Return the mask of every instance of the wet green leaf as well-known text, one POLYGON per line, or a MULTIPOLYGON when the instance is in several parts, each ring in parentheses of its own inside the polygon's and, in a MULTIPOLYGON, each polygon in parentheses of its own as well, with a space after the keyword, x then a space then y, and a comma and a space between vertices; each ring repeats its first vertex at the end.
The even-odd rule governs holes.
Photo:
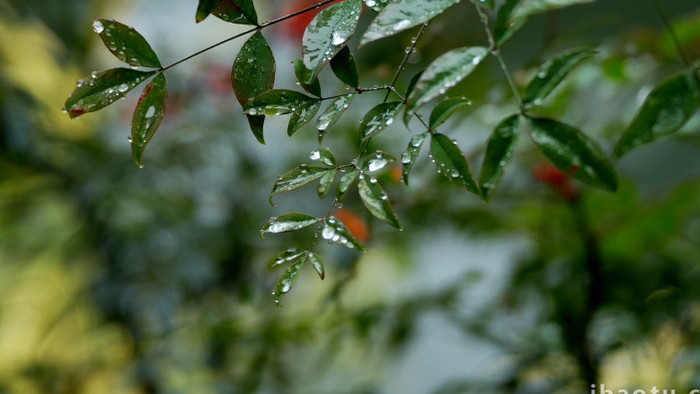
POLYGON ((612 191, 617 190, 617 174, 598 144, 579 130, 570 126, 551 119, 537 118, 530 118, 530 133, 533 140, 542 150, 545 155, 558 169, 590 185, 612 191))
POLYGON ((505 0, 499 9, 497 15, 497 17, 494 29, 494 37, 498 45, 502 45, 512 37, 524 24, 526 20, 518 20, 516 21, 512 20, 512 15, 516 7, 520 2, 522 0, 505 0))
POLYGON ((322 281, 325 277, 325 271, 323 262, 320 256, 314 253, 309 253, 308 258, 314 268, 322 281))
POLYGON ((253 4, 252 0, 220 0, 218 6, 213 10, 212 14, 218 18, 227 22, 238 24, 258 25, 257 14, 253 4))
POLYGON ((672 77, 662 82, 651 91, 645 100, 641 108, 629 126, 616 146, 614 154, 619 158, 632 149, 640 145, 655 141, 680 129, 688 120, 696 110, 698 106, 698 85, 693 75, 684 73, 672 77))
POLYGON ((484 160, 480 175, 480 182, 482 197, 487 201, 491 191, 493 190, 500 180, 506 167, 510 161, 518 141, 520 126, 520 119, 518 113, 508 117, 501 122, 495 129, 488 142, 484 160))
POLYGON ((415 110, 431 100, 444 94, 449 89, 467 77, 480 63, 489 53, 488 48, 482 47, 471 47, 467 48, 461 48, 450 51, 440 56, 431 63, 422 74, 408 98, 407 109, 409 113, 415 110))
POLYGON ((262 230, 259 232, 262 239, 265 233, 279 233, 295 231, 312 225, 320 221, 316 218, 307 214, 294 212, 282 215, 278 217, 272 217, 262 230))
POLYGON ((140 66, 154 68, 161 68, 161 63, 156 54, 143 36, 131 27, 110 19, 100 18, 93 23, 93 30, 98 34, 109 51, 113 54, 120 60, 132 66, 136 67, 140 66))
POLYGON ((364 117, 360 126, 360 134, 364 145, 373 137, 392 124, 395 118, 400 111, 403 104, 401 101, 392 101, 394 102, 381 103, 371 109, 364 117))
POLYGON ((257 141, 261 143, 261 144, 265 144, 264 137, 264 128, 265 116, 246 115, 249 125, 253 134, 257 141))
POLYGON ((390 164, 394 163, 396 161, 395 157, 391 155, 381 151, 376 151, 375 153, 367 157, 363 163, 362 167, 362 171, 371 173, 379 171, 383 169, 390 164))
POLYGON ((284 192, 291 191, 299 188, 322 177, 327 172, 331 170, 323 167, 308 166, 303 164, 300 166, 290 171, 279 177, 272 190, 270 197, 270 202, 272 205, 272 197, 277 194, 284 192))
MULTIPOLYGON (((408 85, 404 97, 409 97, 425 70, 422 70, 413 76, 408 85)), ((405 111, 404 112, 403 120, 406 127, 408 127, 411 119, 414 114, 413 112, 405 111)))
POLYGON ((336 167, 336 160, 334 156, 331 151, 327 148, 320 148, 310 152, 309 156, 311 160, 319 161, 329 166, 336 167))
POLYGON ((439 126, 443 123, 458 109, 464 106, 467 106, 472 104, 471 100, 464 98, 452 98, 443 101, 436 106, 432 112, 430 116, 429 125, 430 128, 435 128, 439 126))
POLYGON ((103 108, 124 96, 131 90, 157 71, 151 71, 145 72, 126 68, 117 68, 99 72, 94 72, 88 77, 78 81, 78 85, 65 103, 65 109, 71 118, 75 118, 89 112, 93 112, 103 108))
POLYGON ((325 173, 320 179, 317 191, 318 191, 319 198, 324 199, 330 190, 338 170, 332 169, 325 173))
POLYGON ((198 7, 196 13, 196 21, 197 23, 201 22, 208 17, 217 6, 220 0, 199 0, 198 7))
POLYGON ((342 202, 346 193, 351 185, 356 181, 360 173, 360 169, 354 169, 349 172, 341 177, 338 187, 336 191, 336 199, 338 202, 342 202))
POLYGON ((310 122, 317 113, 319 109, 321 104, 321 100, 315 100, 308 102, 304 103, 295 108, 290 119, 288 126, 287 132, 288 136, 292 136, 297 131, 304 125, 310 122))
POLYGON ((292 289, 296 282, 303 267, 303 265, 306 260, 306 253, 303 259, 293 264, 283 273, 278 282, 276 286, 275 290, 273 294, 275 304, 279 306, 282 297, 286 294, 292 289))
POLYGON ((401 0, 389 2, 381 11, 370 25, 360 41, 360 47, 370 42, 395 34, 426 22, 434 18, 453 5, 459 2, 459 0, 401 0))
POLYGON ((318 101, 318 99, 311 97, 299 92, 283 89, 274 89, 261 94, 250 101, 244 106, 244 113, 250 115, 267 115, 272 116, 293 113, 297 108, 303 104, 314 101, 318 101))
POLYGON ((275 268, 288 263, 292 263, 297 262, 300 258, 305 258, 308 252, 304 250, 296 248, 291 248, 279 253, 268 265, 270 269, 275 268))
POLYGON ((357 87, 359 84, 359 78, 355 60, 351 52, 347 46, 345 46, 331 59, 330 64, 333 72, 340 81, 352 87, 357 87))
POLYGON ((360 176, 360 180, 358 184, 358 190, 360 197, 368 211, 378 218, 385 221, 394 227, 401 229, 403 229, 389 201, 387 194, 375 178, 373 178, 364 174, 360 176))
POLYGON ((318 74, 323 66, 333 58, 345 45, 355 32, 362 7, 362 0, 347 0, 332 5, 320 12, 308 26, 304 33, 302 50, 304 63, 311 73, 306 82, 311 82, 318 74))
POLYGON ((557 86, 566 76, 575 67, 585 60, 595 55, 597 51, 587 48, 579 48, 571 50, 565 51, 542 65, 539 69, 536 75, 527 87, 523 100, 523 105, 539 105, 557 86))
POLYGON ((306 91, 320 98, 322 92, 320 82, 318 77, 311 77, 311 71, 304 64, 303 59, 297 59, 294 64, 295 74, 300 86, 306 91), (312 81, 309 83, 305 82, 312 78, 312 81))
POLYGON ((426 139, 430 133, 426 132, 414 136, 411 139, 405 152, 401 155, 402 169, 402 179, 404 183, 408 186, 410 172, 418 157, 423 144, 426 139))
POLYGON ((352 249, 356 249, 362 251, 367 251, 350 232, 342 221, 334 217, 330 217, 326 221, 321 233, 322 238, 330 243, 345 246, 352 249))
POLYGON ((382 9, 386 7, 390 0, 364 0, 365 5, 370 8, 376 12, 380 12, 382 9))
POLYGON ((131 129, 131 147, 134 160, 139 167, 143 167, 142 160, 142 156, 145 148, 152 138, 160 125, 164 115, 167 96, 167 81, 164 74, 160 72, 145 88, 133 114, 131 129))
POLYGON ((455 141, 442 134, 433 134, 431 138, 431 155, 437 167, 438 171, 454 183, 466 189, 475 194, 480 195, 479 189, 473 178, 467 161, 455 141))
POLYGON ((332 101, 323 113, 317 118, 316 126, 319 131, 319 143, 321 143, 326 132, 342 115, 350 105, 355 95, 354 93, 350 93, 339 97, 332 101))

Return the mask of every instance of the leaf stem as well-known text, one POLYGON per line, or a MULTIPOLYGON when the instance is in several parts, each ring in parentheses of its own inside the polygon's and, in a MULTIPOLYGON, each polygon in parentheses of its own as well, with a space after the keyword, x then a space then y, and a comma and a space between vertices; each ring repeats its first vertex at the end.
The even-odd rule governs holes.
POLYGON ((279 23, 303 14, 323 6, 327 4, 335 2, 340 0, 324 0, 317 4, 278 18, 264 23, 228 38, 203 49, 160 69, 161 73, 182 63, 202 54, 229 42, 246 35, 265 28, 279 23))
POLYGON ((655 5, 660 16, 664 24, 666 29, 671 37, 675 47, 681 58, 684 64, 692 71, 696 71, 697 67, 693 66, 692 62, 689 57, 685 51, 675 30, 671 22, 669 17, 659 0, 652 0, 655 5))
POLYGON ((406 66, 410 57, 415 51, 417 44, 420 39, 424 34, 430 22, 430 21, 423 23, 416 37, 412 41, 411 47, 409 49, 406 53, 390 84, 391 90, 387 92, 387 93, 384 99, 384 103, 388 100, 392 90, 394 89, 395 85, 406 66))
MULTIPOLYGON (((371 92, 387 90, 390 92, 394 89, 390 86, 377 86, 370 88, 358 87, 354 89, 357 94, 361 94, 367 92, 371 92)), ((344 93, 331 96, 326 97, 322 97, 319 99, 323 101, 325 100, 329 100, 338 98, 346 96, 353 93, 344 93)))

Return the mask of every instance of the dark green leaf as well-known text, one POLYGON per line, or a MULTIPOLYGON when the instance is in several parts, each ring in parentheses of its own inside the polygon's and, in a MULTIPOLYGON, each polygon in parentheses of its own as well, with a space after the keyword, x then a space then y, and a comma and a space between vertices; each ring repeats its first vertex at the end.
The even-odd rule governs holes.
POLYGON ((640 145, 652 142, 677 131, 684 125, 696 110, 698 106, 698 89, 697 82, 692 74, 680 74, 672 77, 662 82, 651 91, 645 100, 641 108, 623 135, 616 147, 614 153, 617 158, 621 157, 630 150, 640 145))
POLYGON ((502 176, 506 167, 510 161, 518 140, 520 125, 520 119, 518 113, 508 117, 501 122, 495 129, 488 142, 483 165, 481 170, 480 181, 482 196, 486 201, 491 191, 495 188, 502 176))
POLYGON ((295 231, 312 225, 320 221, 318 218, 302 213, 297 213, 296 212, 282 215, 278 217, 272 217, 262 230, 259 232, 262 239, 265 233, 279 233, 295 231))
POLYGON ((144 72, 126 68, 116 68, 100 72, 93 72, 91 76, 78 81, 78 85, 71 95, 65 103, 65 109, 71 118, 76 118, 86 113, 96 111, 105 107, 126 95, 126 93, 154 74, 155 71, 144 72))
POLYGON ((365 172, 370 172, 370 173, 379 171, 384 168, 388 165, 394 163, 397 159, 391 155, 381 151, 376 151, 375 154, 368 156, 365 160, 362 166, 362 170, 365 172))
POLYGON ((325 173, 321 178, 319 182, 318 189, 317 188, 319 198, 324 199, 329 192, 333 182, 337 173, 337 170, 333 169, 325 173))
POLYGON ((142 160, 143 151, 154 135, 160 125, 164 115, 167 96, 167 81, 164 74, 160 72, 145 88, 133 114, 131 129, 131 147, 134 160, 139 167, 143 167, 142 160))
POLYGON ((422 74, 408 98, 407 109, 409 113, 420 107, 429 101, 443 94, 449 89, 468 76, 480 63, 489 53, 488 48, 482 47, 471 47, 467 48, 461 48, 450 51, 440 56, 431 63, 422 74))
MULTIPOLYGON (((404 97, 409 97, 425 70, 422 70, 413 76, 408 85, 404 97)), ((405 110, 403 119, 405 126, 408 127, 411 119, 414 113, 405 110)))
POLYGON ((304 64, 312 71, 306 82, 311 82, 318 74, 323 66, 328 62, 340 51, 355 32, 362 7, 362 0, 346 0, 339 3, 334 4, 320 12, 308 26, 304 32, 302 49, 304 64))
POLYGON ((341 177, 336 193, 336 199, 338 202, 342 202, 347 191, 352 183, 356 181, 360 173, 360 169, 354 169, 341 177))
POLYGON ((316 126, 319 131, 319 143, 321 143, 326 132, 342 115, 350 105, 355 95, 353 92, 338 98, 332 101, 323 113, 317 118, 316 126))
POLYGON ((494 7, 494 0, 472 0, 473 3, 477 5, 488 7, 488 8, 493 9, 494 7))
POLYGON ((364 0, 365 5, 370 8, 376 12, 380 12, 382 9, 386 7, 390 0, 364 0))
POLYGON ((297 189, 309 183, 322 177, 327 172, 331 170, 327 168, 310 166, 303 164, 301 166, 294 169, 279 177, 272 190, 270 197, 270 202, 272 205, 272 197, 277 194, 297 189))
POLYGON ((495 37, 498 45, 502 45, 525 24, 530 17, 537 14, 578 4, 590 3, 597 0, 526 0, 522 1, 518 0, 506 0, 504 4, 499 11, 497 24, 495 31, 495 37))
POLYGON ((251 115, 267 115, 271 116, 287 114, 294 112, 300 105, 313 101, 318 101, 317 99, 295 91, 283 89, 274 89, 261 94, 250 101, 244 107, 244 113, 251 115))
POLYGON ((520 2, 522 0, 505 0, 503 4, 499 9, 494 30, 494 36, 497 44, 502 45, 512 37, 524 24, 525 20, 512 21, 512 15, 516 7, 520 2))
POLYGON ((198 23, 202 21, 208 17, 217 6, 220 0, 199 0, 198 7, 196 13, 196 22, 198 23))
POLYGON ((376 179, 363 174, 362 173, 358 186, 358 190, 360 197, 368 211, 378 218, 385 221, 394 227, 401 229, 403 229, 389 201, 386 193, 376 179))
POLYGON ((542 150, 545 155, 560 170, 590 185, 613 191, 617 189, 617 176, 615 171, 598 144, 593 140, 577 129, 554 120, 541 118, 530 118, 531 129, 530 133, 533 140, 542 150))
POLYGON ((360 47, 370 42, 395 34, 426 22, 432 19, 453 5, 459 2, 459 0, 402 0, 400 1, 392 1, 384 8, 381 11, 370 25, 360 41, 360 47))
POLYGON ((403 153, 401 157, 402 167, 402 179, 404 183, 408 186, 409 179, 409 175, 412 168, 419 155, 422 146, 425 140, 429 135, 428 131, 418 135, 413 136, 410 141, 408 145, 407 150, 403 153))
POLYGON ((280 278, 278 282, 275 290, 273 295, 275 304, 279 306, 282 297, 292 289, 298 278, 304 263, 306 259, 306 255, 304 255, 304 258, 290 266, 283 274, 280 278))
POLYGON ((311 160, 320 161, 329 166, 336 167, 336 160, 334 156, 331 151, 327 148, 321 148, 310 152, 309 156, 311 160))
POLYGON ((447 120, 455 111, 461 107, 470 105, 472 104, 471 100, 464 98, 452 98, 443 101, 436 106, 432 112, 430 116, 429 125, 430 128, 436 128, 447 120))
POLYGON ((287 130, 288 136, 291 136, 297 131, 304 125, 310 122, 317 113, 319 109, 321 104, 321 100, 316 100, 301 104, 294 110, 290 119, 287 130))
POLYGON ((379 133, 392 124, 393 121, 400 111, 403 104, 401 101, 392 101, 394 102, 381 103, 371 109, 364 117, 360 126, 360 134, 364 144, 371 138, 379 133))
POLYGON ((308 258, 311 263, 321 279, 322 281, 325 277, 325 274, 324 265, 322 260, 320 256, 314 253, 309 253, 308 258))
POLYGON ((132 66, 136 67, 140 66, 154 68, 160 68, 161 64, 156 54, 143 36, 131 27, 116 21, 108 19, 100 18, 93 23, 93 28, 98 34, 110 52, 115 55, 118 59, 132 66))
POLYGON ((539 105, 556 87, 566 76, 575 67, 585 60, 595 55, 597 51, 587 48, 579 48, 564 52, 544 64, 539 68, 538 72, 528 86, 523 101, 523 105, 539 105))
POLYGON ((216 17, 227 22, 238 24, 258 25, 257 14, 253 4, 252 0, 221 0, 212 13, 216 17))
POLYGON ((297 248, 291 248, 278 254, 269 264, 269 268, 275 268, 288 263, 292 263, 297 262, 300 258, 305 258, 308 252, 297 248))
POLYGON ((359 84, 359 78, 355 61, 351 52, 347 46, 345 46, 331 59, 330 64, 333 72, 340 81, 352 87, 357 87, 359 84))
POLYGON ((330 243, 342 245, 352 249, 357 249, 361 251, 366 251, 366 250, 349 231, 343 222, 334 217, 331 217, 327 219, 321 233, 322 238, 326 240, 330 243))
POLYGON ((265 116, 246 115, 249 125, 254 136, 260 144, 265 144, 264 137, 264 128, 265 116))
POLYGON ((318 97, 321 97, 321 86, 318 77, 314 77, 310 83, 305 82, 313 77, 311 77, 311 71, 304 64, 303 59, 297 59, 294 64, 295 74, 300 86, 306 91, 318 97))
POLYGON ((480 194, 479 189, 474 180, 470 171, 468 163, 455 141, 442 134, 433 134, 431 138, 431 156, 437 167, 439 173, 441 173, 451 181, 475 194, 480 194))

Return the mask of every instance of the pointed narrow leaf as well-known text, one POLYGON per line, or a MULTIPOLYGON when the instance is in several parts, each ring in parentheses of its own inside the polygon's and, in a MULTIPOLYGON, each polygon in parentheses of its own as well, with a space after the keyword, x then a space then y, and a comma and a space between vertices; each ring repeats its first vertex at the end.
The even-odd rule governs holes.
POLYGON ((167 81, 164 73, 159 73, 145 88, 139 100, 133 115, 131 127, 131 147, 134 160, 139 167, 143 167, 142 160, 143 151, 154 135, 160 125, 164 115, 167 96, 167 81))
POLYGON ((342 221, 334 217, 330 217, 326 222, 321 233, 322 238, 330 243, 335 244, 342 245, 352 249, 357 249, 361 251, 367 251, 350 232, 342 221))
POLYGON ((361 175, 358 185, 358 190, 360 197, 368 211, 378 218, 385 221, 395 228, 403 229, 388 199, 387 194, 375 178, 372 178, 367 175, 361 175))
POLYGON ((692 74, 680 74, 665 80, 655 87, 648 95, 639 111, 616 146, 614 154, 617 158, 621 157, 630 150, 640 145, 652 142, 677 131, 684 125, 696 110, 698 106, 698 85, 692 74))
POLYGON ((533 140, 541 149, 547 158, 560 170, 590 185, 612 191, 617 190, 617 174, 598 144, 579 130, 570 126, 551 119, 537 118, 530 118, 531 129, 530 133, 533 140))
POLYGON ((398 1, 391 1, 381 11, 370 25, 360 41, 360 47, 370 42, 395 34, 426 22, 432 19, 453 5, 459 2, 459 0, 402 0, 398 1))
POLYGON ((514 21, 512 18, 513 12, 521 0, 505 0, 499 9, 497 15, 496 23, 494 29, 494 37, 498 45, 502 45, 512 37, 524 24, 526 20, 520 20, 514 21))
POLYGON ((342 202, 346 193, 351 185, 356 181, 360 173, 360 169, 354 169, 341 177, 336 193, 336 199, 338 202, 342 202))
POLYGON ((199 0, 198 7, 196 13, 196 21, 197 23, 201 22, 207 18, 217 6, 220 0, 199 0))
POLYGON ((269 268, 275 268, 288 263, 292 263, 296 262, 300 259, 305 257, 308 252, 304 250, 296 248, 291 248, 280 253, 268 264, 269 268))
POLYGON ((389 2, 389 0, 364 0, 365 5, 370 8, 376 12, 380 12, 389 2))
POLYGON ((362 7, 362 0, 347 0, 332 5, 320 12, 308 26, 304 32, 302 50, 304 63, 312 72, 306 82, 311 82, 318 74, 323 66, 328 62, 340 51, 355 32, 362 7))
POLYGON ((262 144, 265 144, 264 135, 264 128, 265 116, 246 115, 247 120, 253 134, 257 141, 262 144))
POLYGON ((93 23, 93 30, 98 34, 109 51, 113 54, 120 60, 132 66, 136 67, 140 66, 154 68, 160 68, 161 64, 156 54, 148 43, 141 34, 131 27, 116 21, 108 19, 100 18, 93 23))
POLYGON ((352 87, 357 87, 359 84, 359 76, 354 58, 349 48, 345 46, 331 59, 330 64, 333 72, 340 81, 352 87))
POLYGON ((451 181, 473 193, 480 195, 479 189, 473 178, 469 168, 468 162, 455 142, 445 135, 441 134, 433 134, 431 138, 431 154, 439 173, 441 173, 451 181))
POLYGON ((317 191, 318 191, 319 198, 324 199, 330 190, 338 170, 332 169, 325 173, 320 179, 317 191))
POLYGON ((334 156, 331 151, 327 148, 319 148, 321 149, 314 150, 310 152, 309 156, 311 160, 320 161, 324 164, 334 167, 336 166, 336 160, 334 156))
POLYGON ((274 89, 261 94, 250 101, 244 106, 244 113, 251 115, 265 115, 274 116, 292 113, 301 105, 313 101, 317 101, 317 99, 295 91, 283 89, 274 89))
POLYGON ((265 233, 279 233, 295 231, 312 225, 320 221, 318 218, 302 213, 295 212, 282 215, 278 217, 272 217, 262 230, 261 228, 260 235, 263 239, 265 233))
POLYGON ((402 167, 402 179, 404 183, 408 186, 410 172, 418 157, 423 144, 425 140, 430 133, 425 131, 424 133, 417 135, 413 136, 410 141, 408 145, 407 150, 403 153, 401 157, 402 167))
POLYGON ((319 143, 322 142, 325 133, 342 115, 347 109, 355 96, 354 92, 340 97, 332 101, 323 113, 317 118, 316 126, 319 131, 319 143))
POLYGON ((293 112, 289 122, 287 132, 288 136, 291 136, 303 126, 311 121, 317 113, 319 109, 321 104, 321 100, 314 100, 302 104, 297 107, 293 112))
MULTIPOLYGON (((413 76, 408 85, 404 97, 409 97, 425 70, 422 70, 413 76)), ((408 128, 411 119, 414 113, 409 111, 404 111, 403 121, 406 127, 408 128)))
POLYGON ((504 173, 505 168, 510 161, 518 140, 520 125, 520 119, 518 113, 508 117, 501 122, 495 129, 488 142, 484 160, 480 175, 480 183, 483 200, 488 200, 489 194, 495 187, 504 173))
POLYGON ((401 101, 392 101, 394 102, 381 103, 371 109, 364 117, 360 126, 360 135, 364 142, 376 135, 392 124, 395 118, 400 111, 403 104, 401 101))
POLYGON ((567 7, 574 5, 590 3, 597 0, 514 0, 506 0, 504 4, 499 11, 497 24, 495 31, 495 37, 498 45, 502 45, 509 39, 534 15, 545 12, 567 7))
POLYGON ((452 98, 443 101, 436 106, 432 112, 430 116, 429 125, 430 128, 435 128, 439 126, 447 120, 455 111, 461 107, 470 105, 472 104, 471 100, 464 98, 452 98))
POLYGON ((292 289, 296 282, 298 278, 304 263, 306 259, 306 255, 304 255, 304 258, 290 266, 283 274, 280 278, 278 282, 275 290, 273 295, 275 304, 279 306, 281 301, 282 297, 292 289))
POLYGON ((544 64, 539 68, 538 72, 528 86, 523 101, 523 105, 539 105, 557 86, 566 76, 569 72, 585 60, 594 56, 598 51, 587 48, 579 48, 564 52, 544 64))
POLYGON ((149 77, 153 75, 155 71, 144 72, 126 68, 117 68, 95 73, 84 79, 78 81, 78 86, 65 103, 65 109, 71 118, 78 117, 86 113, 99 110, 116 101, 149 77))
POLYGON ((212 14, 218 18, 227 22, 238 24, 258 25, 257 14, 253 4, 252 0, 220 0, 218 6, 213 10, 212 14))
POLYGON ((371 173, 379 171, 386 167, 386 166, 395 162, 396 158, 391 155, 381 151, 376 151, 375 154, 368 156, 363 163, 362 167, 362 171, 371 173))
POLYGON ((303 59, 297 59, 294 64, 295 74, 300 86, 306 91, 318 97, 321 97, 321 86, 318 77, 311 78, 311 71, 304 64, 303 59), (309 83, 306 81, 312 78, 312 81, 309 83))
POLYGON ((308 258, 308 259, 311 263, 322 281, 325 277, 325 271, 323 262, 320 256, 314 253, 309 253, 308 258))
POLYGON ((270 197, 270 201, 272 204, 272 197, 277 194, 297 189, 322 177, 327 172, 331 170, 327 168, 310 166, 303 164, 301 166, 294 169, 279 177, 272 190, 270 197))
POLYGON ((443 94, 449 89, 464 79, 472 72, 489 53, 488 48, 482 47, 469 47, 456 49, 448 52, 435 59, 426 69, 418 81, 408 98, 407 111, 411 112, 420 107, 429 101, 443 94))

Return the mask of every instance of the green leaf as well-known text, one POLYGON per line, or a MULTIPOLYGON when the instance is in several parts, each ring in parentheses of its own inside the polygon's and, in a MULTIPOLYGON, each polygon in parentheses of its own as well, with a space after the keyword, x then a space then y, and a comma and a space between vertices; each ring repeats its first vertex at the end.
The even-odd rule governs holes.
POLYGON ((355 60, 351 52, 347 46, 345 46, 331 59, 330 64, 333 72, 340 81, 352 87, 357 87, 359 84, 359 78, 355 60))
POLYGON ((336 160, 334 156, 331 151, 327 148, 319 148, 321 149, 314 150, 310 152, 309 156, 311 160, 319 161, 329 166, 336 167, 336 160))
POLYGON ((324 174, 321 178, 319 182, 318 189, 318 194, 321 199, 325 198, 331 188, 333 182, 337 173, 337 169, 333 169, 324 174))
POLYGON ((385 221, 394 227, 401 229, 403 229, 388 199, 388 197, 384 190, 375 178, 370 177, 363 174, 360 176, 360 180, 358 184, 358 190, 360 197, 368 211, 378 218, 385 221))
POLYGON ((321 86, 318 77, 311 77, 311 71, 304 64, 303 59, 297 59, 294 64, 295 74, 300 86, 306 91, 318 97, 321 97, 321 86), (313 80, 309 83, 305 82, 310 79, 313 80))
MULTIPOLYGON (((271 49, 263 35, 258 31, 246 41, 234 61, 231 74, 233 90, 240 104, 245 105, 253 98, 273 88, 276 70, 276 63, 271 49)), ((248 120, 251 130, 258 141, 264 144, 264 136, 263 132, 264 116, 247 115, 248 120)))
POLYGON ((403 104, 401 101, 392 101, 394 102, 381 103, 372 108, 364 117, 360 126, 360 134, 363 141, 363 145, 367 143, 371 138, 379 133, 392 124, 395 118, 400 111, 403 104))
POLYGON ((309 166, 303 164, 300 166, 290 171, 279 177, 272 190, 270 197, 270 202, 272 205, 272 197, 277 194, 284 192, 291 191, 299 188, 322 177, 327 172, 331 169, 321 167, 309 166))
POLYGON ((434 18, 453 5, 459 2, 459 0, 402 0, 398 1, 393 1, 385 6, 370 25, 360 41, 360 47, 370 42, 395 34, 426 22, 434 18))
POLYGON ((430 116, 429 125, 430 128, 435 128, 444 123, 455 111, 461 107, 470 105, 472 104, 471 100, 464 98, 452 98, 443 101, 436 106, 432 112, 430 116))
POLYGON ((140 66, 154 68, 161 68, 161 63, 156 54, 143 36, 131 27, 110 19, 99 18, 93 24, 93 30, 98 34, 109 51, 113 54, 120 60, 132 66, 138 67, 140 66))
POLYGON ((321 143, 326 132, 342 115, 347 109, 355 96, 355 93, 351 93, 339 97, 332 101, 323 113, 317 118, 316 126, 319 131, 319 143, 321 143))
POLYGON ((376 151, 375 154, 368 156, 363 163, 362 167, 362 171, 371 173, 379 171, 385 168, 386 166, 395 162, 396 158, 391 155, 381 151, 376 151))
POLYGON ((273 116, 293 113, 300 105, 313 101, 318 101, 317 99, 295 91, 283 89, 274 89, 261 94, 250 101, 244 106, 244 113, 251 115, 266 115, 273 116))
POLYGON ((512 21, 512 15, 514 10, 521 0, 505 0, 503 4, 498 10, 496 22, 494 29, 494 37, 498 45, 503 45, 508 40, 523 26, 526 21, 524 20, 512 21))
MULTIPOLYGON (((422 70, 413 76, 408 85, 404 97, 409 97, 425 70, 422 70)), ((408 128, 411 119, 414 114, 413 112, 405 111, 404 113, 403 120, 406 127, 408 128)))
POLYGON ((424 133, 413 136, 410 141, 408 145, 407 150, 403 153, 401 157, 402 167, 402 179, 404 183, 408 186, 410 172, 418 157, 423 144, 425 140, 430 133, 425 131, 424 133))
POLYGON ((530 133, 533 140, 541 149, 547 158, 560 170, 590 185, 612 191, 617 190, 617 174, 598 144, 579 130, 570 126, 551 119, 537 118, 530 118, 530 133))
POLYGON ((131 147, 134 160, 139 167, 143 167, 142 160, 143 151, 154 135, 161 123, 164 115, 167 96, 167 81, 164 73, 159 73, 145 88, 133 114, 131 129, 131 147))
POLYGON ((318 274, 322 281, 325 277, 325 273, 323 261, 319 255, 310 252, 308 255, 308 259, 318 274))
POLYGON ((321 104, 320 100, 309 101, 298 106, 293 112, 289 122, 287 132, 288 136, 292 136, 297 131, 304 125, 310 122, 317 113, 319 109, 321 104))
POLYGON ((275 304, 279 306, 281 300, 283 296, 291 290, 295 284, 298 278, 306 258, 305 258, 290 266, 283 274, 280 278, 276 286, 275 290, 273 294, 275 304))
POLYGON ((272 217, 262 230, 261 228, 260 235, 263 239, 265 233, 279 233, 295 231, 312 225, 320 221, 316 218, 307 214, 294 212, 282 215, 278 217, 272 217))
POLYGON ((127 93, 149 77, 156 73, 153 71, 144 72, 126 68, 116 68, 100 72, 93 72, 89 77, 79 80, 77 87, 70 96, 65 103, 65 109, 71 118, 75 118, 89 112, 93 112, 103 108, 116 101, 127 94, 127 93))
POLYGON ((632 149, 640 145, 655 141, 680 129, 688 120, 696 110, 698 106, 698 84, 693 75, 684 73, 672 77, 662 82, 653 89, 646 98, 641 108, 623 135, 615 148, 614 155, 619 158, 632 149))
POLYGON ((588 48, 579 48, 564 52, 542 65, 533 79, 528 86, 523 101, 523 105, 539 105, 557 86, 566 76, 575 67, 585 60, 595 55, 598 51, 588 48))
POLYGON ((386 7, 390 0, 364 0, 365 5, 370 8, 376 12, 379 12, 386 7))
POLYGON ((480 6, 484 6, 489 8, 492 9, 494 8, 494 0, 472 0, 473 3, 480 6))
POLYGON ((431 156, 437 167, 439 173, 441 173, 451 181, 473 193, 480 195, 479 189, 473 178, 469 168, 468 162, 455 142, 445 135, 441 134, 432 134, 431 141, 431 156))
POLYGON ((321 233, 322 238, 330 243, 335 244, 342 245, 352 249, 357 249, 361 251, 366 251, 366 250, 349 231, 343 222, 332 216, 327 219, 321 233))
POLYGON ((199 0, 198 7, 196 13, 196 21, 197 23, 201 22, 208 17, 217 6, 220 0, 199 0))
POLYGON ((341 177, 338 187, 336 191, 336 199, 338 202, 342 202, 346 193, 351 185, 356 181, 360 173, 360 169, 354 169, 341 177))
POLYGON ((482 47, 470 47, 468 48, 461 48, 450 51, 440 56, 431 63, 422 74, 408 98, 407 110, 409 113, 420 107, 429 101, 439 96, 444 95, 446 91, 467 77, 480 63, 489 53, 488 48, 482 47))
POLYGON ((258 25, 257 14, 253 4, 252 0, 220 0, 218 6, 213 10, 212 14, 218 18, 227 22, 238 24, 258 25))
POLYGON ((275 268, 288 263, 292 263, 296 262, 300 259, 305 257, 308 252, 304 250, 296 248, 291 248, 278 254, 269 264, 269 268, 275 268))
POLYGON ((306 82, 311 82, 318 74, 323 66, 333 58, 345 45, 355 32, 362 7, 362 0, 347 0, 334 4, 320 12, 307 27, 304 33, 302 50, 304 63, 312 72, 306 82))
POLYGON ((502 176, 506 167, 510 161, 518 141, 520 126, 520 119, 518 113, 508 117, 501 122, 495 129, 488 142, 484 160, 480 175, 480 182, 482 197, 487 201, 491 191, 495 188, 502 176))

